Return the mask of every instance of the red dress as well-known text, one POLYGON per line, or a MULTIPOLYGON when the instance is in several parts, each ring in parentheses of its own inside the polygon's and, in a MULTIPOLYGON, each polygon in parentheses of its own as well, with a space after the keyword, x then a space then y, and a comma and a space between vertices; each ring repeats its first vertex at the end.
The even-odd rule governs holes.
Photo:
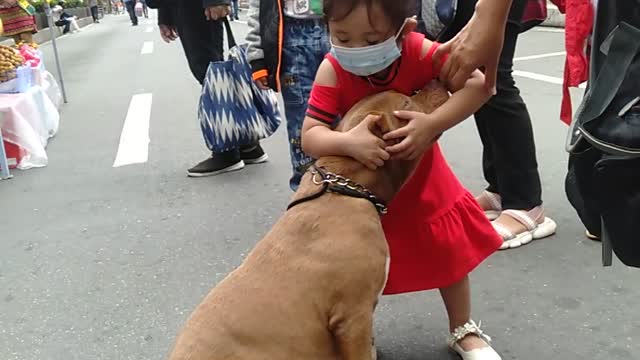
MULTIPOLYGON (((384 294, 393 294, 441 288, 455 284, 498 249, 502 242, 473 197, 460 183, 448 165, 436 143, 424 156, 414 174, 389 205, 389 212, 381 219, 390 250, 390 271, 384 294)), ((330 122, 338 116, 343 115, 356 103, 363 98, 372 94, 392 89, 408 95, 423 88, 438 75, 432 63, 432 55, 439 44, 434 45, 425 58, 420 60, 424 38, 420 33, 410 33, 403 42, 402 57, 393 66, 388 79, 374 81, 346 72, 330 54, 325 57, 331 62, 337 75, 337 87, 314 85, 309 102, 308 116, 323 121, 330 122)))

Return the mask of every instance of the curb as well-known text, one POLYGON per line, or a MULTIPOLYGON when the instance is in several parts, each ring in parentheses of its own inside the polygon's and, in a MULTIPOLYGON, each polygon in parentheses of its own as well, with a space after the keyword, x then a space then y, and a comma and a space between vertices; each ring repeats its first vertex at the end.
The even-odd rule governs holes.
MULTIPOLYGON (((39 31, 33 37, 34 42, 39 45, 51 41, 51 31, 48 27, 37 30, 39 31)), ((90 17, 85 17, 76 20, 80 28, 84 28, 89 25, 93 24, 93 19, 90 17)), ((14 46, 14 41, 11 39, 6 39, 0 42, 1 45, 10 46, 14 46)), ((62 37, 61 31, 54 29, 54 32, 58 32, 56 39, 62 37)))

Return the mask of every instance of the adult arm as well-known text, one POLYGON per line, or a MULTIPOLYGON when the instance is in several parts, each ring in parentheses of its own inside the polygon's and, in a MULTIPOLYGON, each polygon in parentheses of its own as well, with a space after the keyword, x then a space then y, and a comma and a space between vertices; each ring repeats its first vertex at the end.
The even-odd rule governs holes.
POLYGON ((495 95, 495 89, 498 63, 504 40, 505 27, 512 0, 479 0, 476 5, 475 12, 468 24, 451 40, 439 48, 434 55, 435 61, 440 61, 445 54, 450 54, 442 68, 440 78, 455 87, 462 87, 474 70, 484 67, 485 75, 485 88, 495 95))

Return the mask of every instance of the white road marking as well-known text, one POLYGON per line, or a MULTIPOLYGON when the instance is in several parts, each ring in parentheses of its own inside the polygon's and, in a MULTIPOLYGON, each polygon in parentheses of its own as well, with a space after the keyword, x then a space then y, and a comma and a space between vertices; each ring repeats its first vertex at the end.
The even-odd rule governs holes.
MULTIPOLYGON (((559 85, 563 85, 563 79, 561 78, 550 76, 529 72, 526 71, 514 70, 513 75, 540 81, 559 85)), ((584 89, 586 88, 586 83, 579 84, 579 88, 584 89)))
POLYGON ((150 141, 149 134, 149 129, 152 101, 152 93, 135 94, 131 100, 126 118, 123 127, 117 154, 112 167, 118 167, 133 164, 138 164, 147 162, 148 158, 148 150, 150 141))
POLYGON ((246 25, 248 24, 247 21, 235 20, 234 21, 234 22, 246 25))
POLYGON ((154 44, 153 41, 146 41, 145 43, 144 41, 141 51, 141 55, 149 54, 153 53, 154 48, 154 44))
POLYGON ((565 32, 564 28, 546 27, 537 27, 532 30, 539 32, 546 32, 559 33, 563 33, 565 32))
POLYGON ((542 54, 529 56, 520 57, 514 58, 514 62, 530 60, 539 59, 550 57, 553 57, 566 55, 566 52, 562 51, 564 52, 558 52, 542 54))
POLYGON ((154 27, 152 26, 148 26, 145 30, 146 33, 152 33, 154 29, 154 27))

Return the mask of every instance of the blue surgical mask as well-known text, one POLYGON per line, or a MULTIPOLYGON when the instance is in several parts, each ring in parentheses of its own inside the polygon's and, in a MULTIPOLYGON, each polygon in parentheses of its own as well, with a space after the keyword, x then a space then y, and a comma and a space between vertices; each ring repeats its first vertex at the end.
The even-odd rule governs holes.
POLYGON ((396 34, 385 41, 377 44, 364 47, 353 48, 349 48, 337 46, 332 43, 331 54, 338 62, 344 70, 359 76, 369 76, 379 72, 387 68, 401 56, 401 48, 397 42, 406 24, 409 19, 407 19, 396 34))

